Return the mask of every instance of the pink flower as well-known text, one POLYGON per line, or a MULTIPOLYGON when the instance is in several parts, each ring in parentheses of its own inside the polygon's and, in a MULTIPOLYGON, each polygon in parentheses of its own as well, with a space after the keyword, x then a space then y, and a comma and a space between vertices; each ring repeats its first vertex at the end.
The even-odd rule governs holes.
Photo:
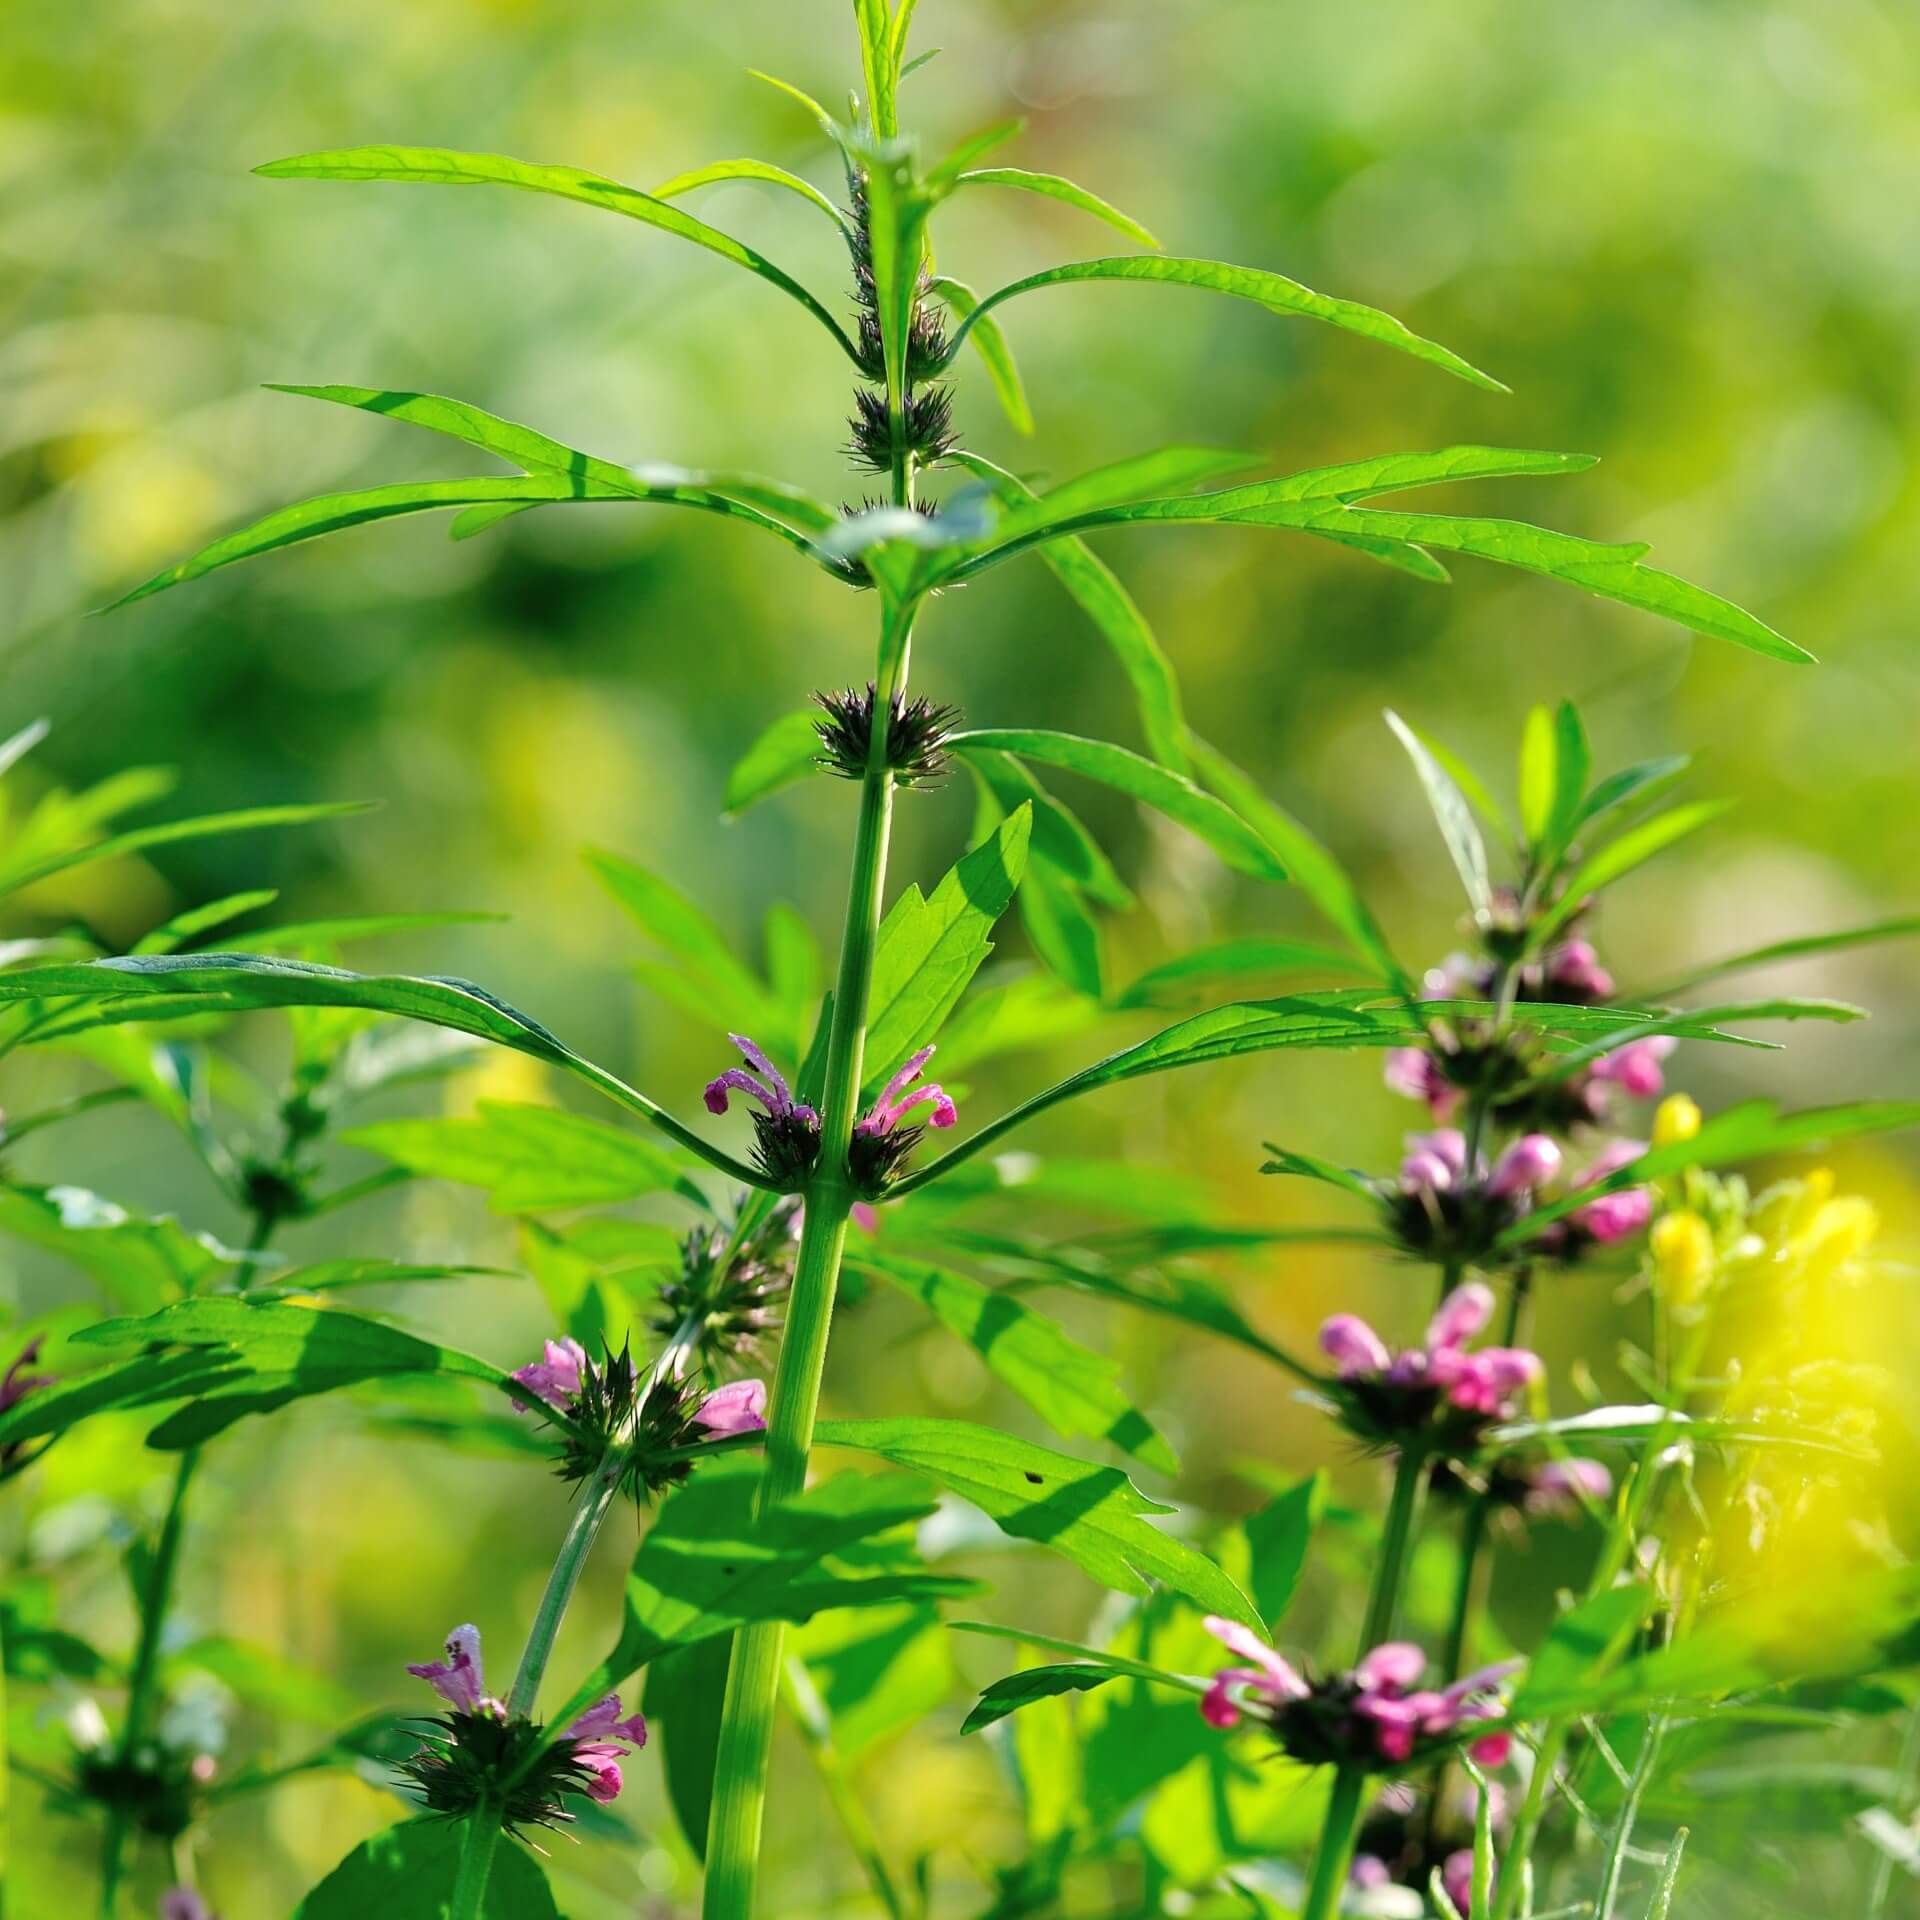
POLYGON ((587 1363, 587 1355, 581 1345, 569 1336, 557 1341, 545 1340, 542 1361, 529 1364, 515 1371, 511 1377, 517 1383, 556 1409, 563 1412, 580 1391, 583 1371, 587 1363))
POLYGON ((1508 1147, 1495 1165, 1486 1186, 1487 1193, 1498 1198, 1510 1198, 1535 1191, 1550 1182, 1559 1170, 1562 1156, 1558 1145, 1546 1134, 1534 1133, 1523 1136, 1508 1147))
POLYGON ((1360 1317, 1350 1314, 1337 1314, 1326 1320, 1319 1331, 1319 1343, 1322 1350, 1335 1364, 1341 1378, 1383 1373, 1390 1363, 1389 1351, 1374 1330, 1360 1317))
POLYGON ((1407 1135, 1407 1150, 1399 1171, 1400 1184, 1408 1191, 1448 1192, 1463 1184, 1466 1177, 1466 1145, 1464 1135, 1456 1129, 1442 1128, 1428 1133, 1407 1135))
POLYGON ((1471 1847, 1454 1851, 1448 1856, 1441 1869, 1442 1888, 1458 1915, 1465 1916, 1471 1911, 1474 1856, 1471 1847))
POLYGON ((406 1672, 428 1682, 457 1713, 486 1715, 495 1718, 505 1718, 505 1705, 485 1693, 479 1630, 473 1624, 464 1624, 453 1629, 446 1641, 446 1661, 407 1665, 406 1672))
POLYGON ((1598 1461, 1581 1458, 1545 1461, 1534 1467, 1527 1475, 1529 1489, 1523 1500, 1528 1512, 1536 1516, 1560 1515, 1576 1511, 1587 1501, 1602 1503, 1611 1497, 1614 1480, 1608 1468, 1598 1461))
POLYGON ((157 1911, 159 1920, 218 1920, 197 1891, 184 1886, 177 1886, 162 1892, 157 1911))
MULTIPOLYGON (((1354 1712, 1374 1723, 1376 1746, 1380 1757, 1397 1766, 1409 1760, 1420 1742, 1447 1737, 1465 1723, 1493 1716, 1499 1710, 1485 1699, 1497 1683, 1519 1663, 1509 1663, 1474 1674, 1442 1691, 1407 1691, 1424 1671, 1425 1661, 1418 1648, 1401 1642, 1373 1649, 1352 1675, 1359 1692, 1354 1712)), ((1468 1749, 1477 1762, 1491 1767, 1505 1763, 1511 1739, 1503 1732, 1481 1737, 1468 1749)))
MULTIPOLYGON (((1653 1195, 1647 1187, 1631 1187, 1608 1192, 1576 1210, 1571 1217, 1576 1226, 1597 1242, 1608 1243, 1632 1236, 1646 1229, 1652 1215, 1653 1195)), ((1645 1154, 1647 1143, 1624 1138, 1614 1142, 1597 1157, 1578 1182, 1582 1188, 1597 1185, 1645 1154)))
POLYGON ((1429 1324, 1426 1337, 1429 1349, 1457 1348, 1483 1331, 1490 1321, 1495 1307, 1495 1298, 1491 1289, 1482 1282, 1470 1281, 1455 1288, 1444 1298, 1429 1324))
POLYGON ((868 1202, 856 1201, 850 1209, 850 1218, 855 1226, 869 1234, 877 1234, 880 1229, 880 1216, 877 1208, 868 1202))
POLYGON ((936 1049, 930 1044, 912 1055, 891 1079, 869 1112, 856 1124, 855 1132, 870 1135, 891 1133, 900 1122, 922 1106, 932 1106, 926 1123, 939 1130, 955 1125, 958 1113, 953 1101, 936 1082, 913 1088, 913 1084, 936 1049))
POLYGON ((1415 1643, 1391 1642, 1378 1646, 1365 1655, 1354 1671, 1354 1678, 1364 1693, 1398 1694, 1413 1686, 1424 1674, 1427 1662, 1424 1652, 1415 1643))
POLYGON ((1272 1705, 1308 1698, 1310 1690, 1303 1679, 1278 1653, 1241 1624, 1219 1616, 1207 1616, 1203 1622, 1207 1630, 1231 1651, 1254 1663, 1251 1667, 1225 1669, 1217 1673, 1212 1686, 1203 1698, 1200 1711, 1209 1724, 1224 1731, 1237 1725, 1241 1714, 1232 1693, 1238 1687, 1272 1705))
POLYGON ((1386 1862, 1377 1855, 1361 1853, 1355 1856, 1349 1870, 1349 1885, 1359 1889, 1375 1889, 1392 1884, 1391 1872, 1386 1862))
POLYGON ((1464 1095, 1447 1080, 1433 1055, 1424 1047, 1412 1046, 1387 1050, 1384 1064, 1384 1079, 1390 1090, 1423 1102, 1436 1121, 1445 1122, 1458 1108, 1464 1095))
POLYGON ((1664 1079, 1661 1064, 1674 1050, 1678 1041, 1670 1035, 1656 1035, 1643 1040, 1633 1041, 1600 1057, 1591 1068, 1592 1077, 1614 1084, 1632 1098, 1655 1099, 1664 1089, 1664 1079))
POLYGON ((695 1423, 718 1435, 732 1435, 763 1431, 766 1426, 765 1414, 767 1391, 764 1380, 750 1379, 732 1383, 709 1394, 693 1416, 695 1423))
POLYGON ((591 1798, 603 1806, 617 1797, 625 1784, 619 1762, 647 1744, 648 1732, 643 1716, 638 1713, 622 1718, 622 1704, 617 1694, 608 1694, 585 1711, 568 1729, 566 1737, 574 1742, 574 1757, 590 1769, 594 1776, 585 1789, 591 1798))
POLYGON ((814 1108, 793 1098, 789 1084, 758 1044, 748 1037, 732 1033, 728 1036, 753 1071, 738 1068, 727 1070, 707 1085, 703 1093, 708 1111, 718 1116, 728 1111, 730 1092, 741 1092, 759 1101, 773 1120, 795 1120, 817 1128, 819 1118, 814 1108))
POLYGON ((1599 962, 1596 951, 1589 941, 1574 938, 1558 946, 1546 957, 1545 982, 1556 992, 1585 1002, 1603 1002, 1612 998, 1615 988, 1613 977, 1599 962))
POLYGON ((52 1383, 52 1376, 34 1374, 24 1371, 36 1361, 44 1343, 44 1336, 37 1335, 28 1341, 0 1379, 0 1413, 8 1410, 32 1392, 52 1383))

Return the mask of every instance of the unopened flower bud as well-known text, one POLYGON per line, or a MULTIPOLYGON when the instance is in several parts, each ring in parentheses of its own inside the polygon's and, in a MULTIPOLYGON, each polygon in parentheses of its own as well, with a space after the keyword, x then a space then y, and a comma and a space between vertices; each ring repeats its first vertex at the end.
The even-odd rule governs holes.
POLYGON ((1654 1146, 1665 1146, 1690 1140, 1698 1136, 1702 1123, 1701 1111, 1692 1098, 1684 1093, 1674 1093, 1663 1100, 1655 1113, 1651 1136, 1654 1146))
POLYGON ((1661 1295, 1674 1307, 1685 1309, 1698 1303, 1710 1279, 1714 1261, 1713 1236, 1705 1218, 1688 1208, 1665 1213, 1653 1225, 1649 1241, 1661 1295))

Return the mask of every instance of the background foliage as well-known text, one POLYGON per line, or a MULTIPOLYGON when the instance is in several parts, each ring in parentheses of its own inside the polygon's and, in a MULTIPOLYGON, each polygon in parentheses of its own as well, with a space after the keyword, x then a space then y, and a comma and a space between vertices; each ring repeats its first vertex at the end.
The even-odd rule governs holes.
MULTIPOLYGON (((634 982, 638 945, 575 851, 615 847, 694 890, 743 943, 765 903, 791 898, 825 940, 838 920, 846 795, 823 781, 716 830, 726 770, 766 721, 863 668, 869 636, 842 593, 694 516, 535 515, 458 546, 424 523, 364 531, 96 623, 79 614, 251 510, 368 478, 461 471, 431 440, 258 390, 283 378, 455 392, 611 457, 778 471, 832 499, 858 491, 841 462, 843 367, 770 293, 665 240, 551 204, 254 181, 246 169, 280 153, 396 138, 567 160, 646 185, 696 161, 753 150, 832 184, 815 130, 744 69, 781 71, 830 101, 848 66, 840 6, 330 0, 301 10, 118 0, 107 9, 11 8, 0 35, 0 625, 11 728, 44 710, 57 729, 27 777, 78 785, 136 763, 180 766, 179 810, 378 796, 382 812, 282 834, 197 843, 53 884, 30 903, 125 942, 176 906, 262 884, 307 913, 486 906, 514 918, 372 951, 481 977, 647 1087, 693 1089, 718 1041, 634 982)), ((1590 449, 1607 459, 1571 496, 1511 480, 1459 504, 1656 544, 1656 559, 1729 592, 1823 657, 1801 672, 1488 568, 1438 592, 1309 544, 1198 530, 1125 545, 1114 557, 1181 672, 1196 725, 1318 828, 1390 915, 1401 952, 1443 951, 1456 900, 1381 706, 1498 765, 1534 700, 1578 699, 1604 764, 1686 749, 1738 811, 1621 890, 1604 935, 1652 981, 1705 954, 1909 909, 1920 850, 1912 771, 1920 309, 1920 29, 1900 7, 1857 0, 1619 0, 1599 12, 1493 4, 937 4, 917 32, 948 51, 920 118, 935 148, 1015 109, 1032 123, 1021 160, 1094 183, 1179 249, 1265 265, 1387 307, 1511 383, 1504 400, 1252 308, 1115 287, 1006 314, 1042 416, 1023 443, 963 365, 968 442, 1024 473, 1061 476, 1175 436, 1271 450, 1287 466, 1453 440, 1590 449)), ((323 1402, 230 1452, 183 1595, 196 1626, 287 1649, 368 1704, 410 1704, 399 1670, 456 1617, 517 1629, 563 1519, 540 1473, 406 1445, 323 1402), (494 1577, 504 1533, 536 1541, 519 1592, 494 1577)), ((1164 1165, 1229 1216, 1264 1221, 1314 1200, 1257 1178, 1257 1142, 1310 1113, 1317 1152, 1381 1163, 1405 1117, 1363 1059, 1302 1056, 1090 1101, 1031 1143, 1164 1165)), ((1123 686, 1044 568, 1002 570, 930 611, 922 686, 970 718, 1136 738, 1123 686)), ((1254 1498, 1236 1461, 1312 1465, 1329 1435, 1222 1350, 1117 1319, 1101 1336, 1188 1465, 1178 1496, 1229 1510, 1254 1498)), ((1678 1077, 1710 1105, 1761 1090, 1789 1105, 1909 1090, 1920 1017, 1910 954, 1896 947, 1800 968, 1778 984, 1871 1004, 1872 1027, 1798 1031, 1786 1057, 1693 1048, 1678 1077)), ((1188 839, 1084 787, 1072 796, 1140 886, 1112 935, 1117 980, 1214 929, 1311 930, 1299 902, 1234 880, 1188 839)), ((1011 1851, 1011 1805, 983 1743, 947 1739, 968 1689, 860 1776, 878 1824, 905 1851, 1011 1851)), ((278 1913, 390 1805, 332 1776, 226 1814, 211 1887, 231 1920, 278 1913)), ((887 1297, 845 1325, 828 1389, 836 1413, 1008 1412, 982 1370, 887 1297)), ((7 1522, 7 1551, 57 1562, 159 1492, 151 1460, 106 1422, 52 1454, 7 1522)), ((294 1248, 511 1262, 513 1233, 474 1195, 423 1183, 294 1248)), ((1282 1250, 1239 1269, 1254 1316, 1299 1347, 1331 1304, 1409 1320, 1391 1274, 1336 1252, 1282 1250)), ((1071 210, 1012 195, 951 209, 942 266, 984 285, 1099 240, 1071 210)), ((623 1810, 658 1846, 582 1849, 569 1912, 675 1911, 688 1867, 645 1762, 623 1810)), ((91 1185, 210 1225, 186 1149, 109 1114, 87 1123, 91 1185)), ((789 201, 748 184, 711 193, 701 210, 824 288, 845 276, 832 233, 789 201)), ((770 1837, 774 1910, 851 1883, 791 1747, 770 1837)), ((476 1279, 411 1310, 507 1366, 547 1329, 526 1286, 476 1279)), ((1028 1622, 1078 1633, 1089 1595, 1054 1564, 981 1560, 1028 1622)), ((903 818, 902 874, 938 875, 969 820, 965 780, 903 818)), ((1898 1146, 1859 1150, 1846 1170, 1907 1238, 1917 1215, 1898 1146)), ((49 1823, 18 1864, 20 1910, 38 1912, 82 1858, 49 1823)), ((576 1665, 603 1646, 617 1609, 617 1550, 565 1630, 576 1665)), ((559 1098, 532 1063, 503 1055, 451 1097, 559 1098)), ((1536 1621, 1560 1571, 1540 1556, 1503 1566, 1502 1606, 1536 1621)), ((1010 1099, 1087 1056, 1073 1039, 989 1069, 1010 1099)), ((71 1282, 9 1247, 9 1287, 34 1312, 71 1282)), ((105 1573, 76 1624, 124 1639, 124 1587, 105 1573)), ((58 1067, 25 1062, 7 1096, 22 1109, 58 1095, 58 1067)), ((1551 1320, 1552 1359, 1587 1347, 1573 1307, 1551 1320)))

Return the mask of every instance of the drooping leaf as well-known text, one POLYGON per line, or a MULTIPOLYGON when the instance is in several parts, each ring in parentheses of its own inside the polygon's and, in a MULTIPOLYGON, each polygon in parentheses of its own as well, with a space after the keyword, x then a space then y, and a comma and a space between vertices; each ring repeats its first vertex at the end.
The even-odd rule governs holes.
POLYGON ((667 1189, 704 1208, 705 1197, 672 1156, 640 1137, 560 1109, 516 1103, 482 1102, 477 1118, 396 1120, 376 1123, 342 1135, 344 1143, 376 1153, 417 1174, 451 1179, 487 1189, 493 1210, 503 1213, 541 1212, 576 1206, 608 1204, 667 1189))
POLYGON ((831 313, 797 281, 749 247, 665 201, 593 173, 566 166, 527 163, 504 156, 427 147, 373 146, 308 153, 259 166, 254 171, 269 178, 368 180, 457 185, 494 184, 562 197, 623 215, 693 241, 774 285, 805 308, 858 364, 858 350, 831 313))
POLYGON ((1018 1670, 986 1688, 964 1720, 960 1730, 963 1735, 974 1733, 1038 1701, 1068 1693, 1087 1692, 1124 1676, 1121 1668, 1078 1663, 1066 1665, 1039 1666, 1018 1670))
POLYGON ((817 713, 797 710, 775 719, 756 739, 728 774, 722 809, 729 818, 737 816, 753 804, 807 778, 819 770, 820 741, 817 713))
POLYGON ((971 169, 958 175, 955 186, 998 185, 1047 196, 1098 218, 1146 247, 1156 249, 1161 245, 1148 229, 1100 197, 1058 175, 1009 167, 971 169))
MULTIPOLYGON (((387 1829, 358 1846, 304 1898, 292 1920, 446 1920, 458 1880, 466 1823, 440 1819, 420 1819, 387 1829)), ((543 1871, 517 1842, 505 1837, 498 1843, 478 1920, 561 1920, 543 1871)))
POLYGON ((1081 821, 1035 778, 1030 770, 1013 755, 974 744, 959 746, 957 738, 954 744, 992 794, 1002 814, 1010 814, 1026 803, 1034 809, 1029 849, 1031 861, 1051 864, 1062 876, 1101 904, 1123 911, 1133 905, 1133 897, 1108 858, 1081 821))
POLYGON ((752 158, 739 158, 710 164, 677 175, 651 190, 654 200, 668 201, 707 185, 748 180, 779 186, 801 197, 824 213, 844 235, 852 235, 850 220, 832 200, 806 180, 784 168, 752 158))
POLYGON ((1906 916, 1858 927, 1776 941, 1712 962, 1644 996, 1651 1000, 1664 1000, 1720 978, 1825 952, 1837 951, 1920 934, 1920 916, 1906 916))
POLYGON ((1008 816, 994 835, 964 856, 927 898, 910 886, 888 913, 879 931, 869 1001, 866 1076, 869 1091, 884 1083, 910 1055, 932 1039, 993 947, 989 936, 1024 874, 1033 815, 1024 805, 1008 816))
MULTIPOLYGON (((1023 547, 1041 532, 1096 516, 1137 503, 1163 504, 1158 496, 1173 494, 1177 505, 1204 483, 1266 464, 1266 456, 1244 450, 1177 444, 1130 456, 1094 468, 1011 505, 974 543, 997 553, 1023 547)), ((1199 495, 1199 503, 1214 499, 1219 495, 1199 495)))
MULTIPOLYGON (((1082 261, 1051 268, 1001 287, 980 301, 981 314, 1020 294, 1050 286, 1108 280, 1157 282, 1193 286, 1251 300, 1278 314, 1309 316, 1391 347, 1439 367, 1487 390, 1505 392, 1506 388, 1442 346, 1418 336, 1389 315, 1358 303, 1322 295, 1279 274, 1198 259, 1151 255, 1082 261)), ((950 346, 955 351, 968 328, 964 321, 950 346)))
POLYGON ((1171 1510, 1143 1497, 1118 1469, 1094 1467, 990 1429, 955 1420, 901 1419, 823 1422, 818 1431, 818 1443, 874 1453, 909 1472, 930 1478, 981 1509, 1007 1534, 1057 1551, 1114 1591, 1145 1596, 1150 1576, 1202 1609, 1258 1626, 1250 1601, 1220 1569, 1200 1553, 1152 1525, 1144 1516, 1171 1510))
POLYGON ((955 752, 996 751, 1037 760, 1098 781, 1158 810, 1204 840, 1227 865, 1258 878, 1286 880, 1287 872, 1262 839, 1233 810, 1177 773, 1109 742, 1038 729, 967 729, 952 735, 949 744, 955 752))
MULTIPOLYGON (((1034 418, 1012 350, 996 320, 989 316, 976 320, 968 335, 1006 418, 1017 432, 1029 436, 1034 430, 1034 418)), ((969 286, 947 275, 932 277, 928 290, 963 321, 975 314, 979 295, 969 286)), ((970 457, 961 456, 962 463, 970 464, 970 457)))
POLYGON ((919 1301, 944 1326, 975 1349, 990 1370, 1064 1437, 1103 1438, 1163 1473, 1176 1473, 1179 1466, 1166 1442, 1122 1389, 1118 1364, 1078 1342, 1056 1322, 1004 1292, 996 1292, 945 1266, 876 1254, 856 1254, 853 1264, 919 1301))

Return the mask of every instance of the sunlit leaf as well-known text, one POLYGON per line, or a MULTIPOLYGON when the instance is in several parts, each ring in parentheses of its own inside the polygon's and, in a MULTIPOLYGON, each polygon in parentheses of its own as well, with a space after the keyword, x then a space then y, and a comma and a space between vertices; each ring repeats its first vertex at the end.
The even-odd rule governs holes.
POLYGON ((1100 219, 1146 247, 1156 249, 1161 245, 1148 229, 1100 197, 1058 175, 1008 167, 971 169, 958 175, 955 186, 998 185, 1047 196, 1100 219))
POLYGON ((1530 936, 1536 946, 1550 939, 1594 894, 1654 856, 1722 816, 1732 804, 1726 801, 1703 801, 1670 810, 1638 824, 1585 858, 1566 879, 1564 893, 1533 925, 1530 936))
POLYGON ((652 197, 663 202, 708 185, 748 180, 779 186, 797 195, 822 211, 844 235, 852 234, 851 222, 836 204, 812 184, 784 168, 752 158, 737 158, 686 171, 653 188, 652 197))
POLYGON ((1367 972, 1351 956, 1309 942, 1256 936, 1219 943, 1174 957, 1137 977, 1112 1003, 1118 1008, 1161 1007, 1181 1001, 1222 981, 1241 981, 1288 971, 1310 970, 1342 973, 1367 972))
POLYGON ((728 817, 736 816, 757 802, 807 778, 819 770, 820 741, 817 713, 796 711, 778 717, 756 739, 728 774, 722 808, 728 817))
POLYGON ((1485 847, 1464 794, 1417 733, 1390 709, 1384 717, 1413 761, 1444 842, 1475 913, 1484 916, 1491 911, 1492 895, 1485 847))
POLYGON ((1714 961, 1643 997, 1660 1001, 1726 976, 1799 959, 1824 952, 1838 951, 1920 934, 1920 916, 1907 916, 1855 928, 1780 940, 1714 961))

